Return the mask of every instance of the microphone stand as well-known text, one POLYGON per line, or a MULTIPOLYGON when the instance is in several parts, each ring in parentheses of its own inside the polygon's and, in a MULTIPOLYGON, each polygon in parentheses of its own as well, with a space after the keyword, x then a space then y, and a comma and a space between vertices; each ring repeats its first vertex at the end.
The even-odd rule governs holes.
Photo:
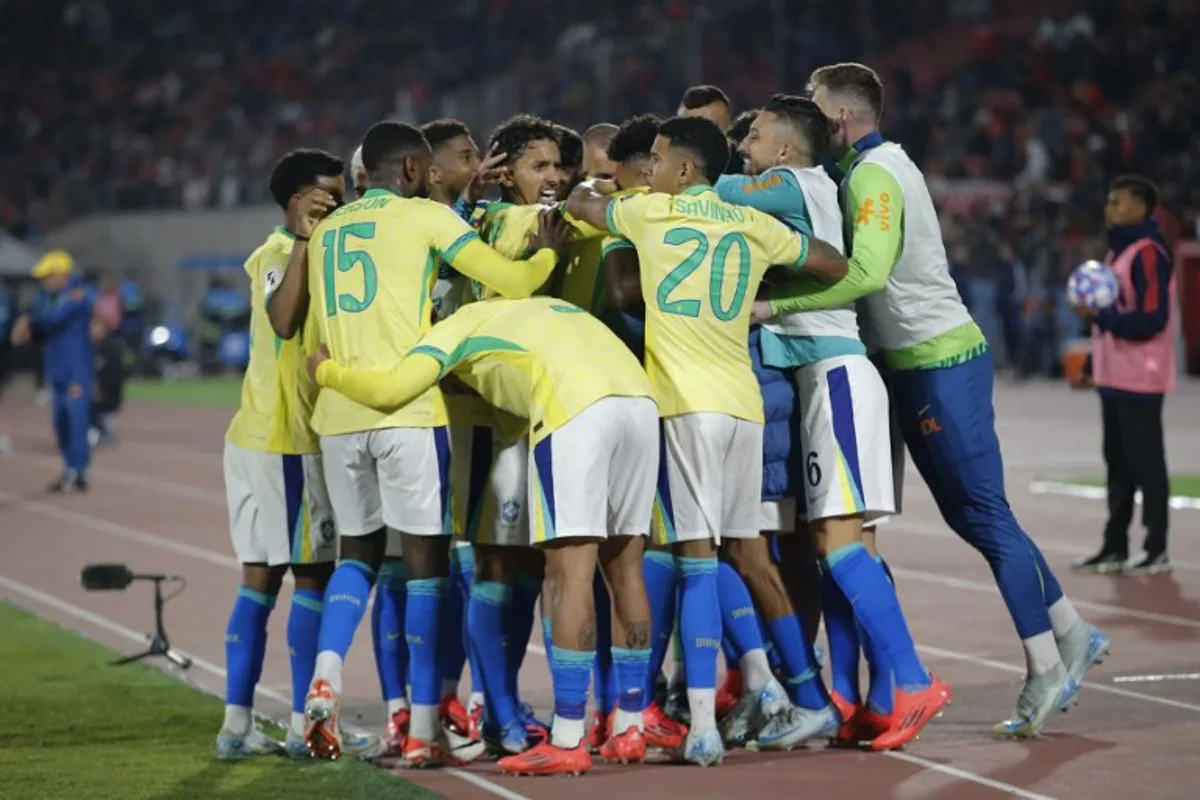
POLYGON ((168 576, 136 576, 152 580, 154 585, 155 634, 145 636, 149 642, 148 648, 142 652, 112 661, 111 666, 118 666, 143 660, 150 657, 163 656, 183 670, 188 669, 192 663, 192 658, 171 648, 165 630, 163 616, 163 610, 165 603, 162 591, 162 583, 167 580, 168 576))

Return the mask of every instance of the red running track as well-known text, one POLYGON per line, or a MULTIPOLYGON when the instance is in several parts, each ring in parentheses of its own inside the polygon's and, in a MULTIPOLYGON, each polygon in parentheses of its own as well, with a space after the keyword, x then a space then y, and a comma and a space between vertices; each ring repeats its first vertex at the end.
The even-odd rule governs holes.
MULTIPOLYGON (((1084 578, 1070 574, 1065 565, 1097 544, 1105 512, 1102 503, 1029 493, 1025 488, 1034 477, 1098 474, 1098 406, 1092 397, 1041 385, 998 389, 999 426, 1009 467, 1011 501, 1083 614, 1114 636, 1114 656, 1092 674, 1077 710, 1053 720, 1045 737, 1033 742, 993 742, 986 729, 1010 710, 1024 670, 1022 655, 985 563, 943 526, 919 478, 910 472, 904 514, 880 533, 881 548, 894 568, 906 612, 928 665, 954 687, 955 703, 909 751, 894 755, 809 750, 787 754, 732 753, 723 767, 708 770, 663 764, 623 767, 599 765, 591 775, 564 785, 562 779, 512 779, 488 765, 404 776, 453 800, 480 799, 623 798, 728 798, 752 789, 756 794, 790 796, 797 790, 905 800, 995 798, 1193 798, 1200 767, 1200 680, 1113 681, 1119 677, 1200 673, 1200 511, 1173 511, 1174 576, 1150 579, 1084 578)), ((0 432, 13 435, 17 452, 0 461, 0 524, 7 557, 0 569, 0 596, 122 651, 134 651, 151 623, 148 591, 137 586, 124 593, 84 594, 77 577, 83 563, 124 561, 137 571, 185 574, 188 590, 166 608, 172 645, 197 657, 188 679, 215 692, 223 691, 223 630, 239 572, 228 541, 220 457, 227 410, 134 405, 123 412, 121 446, 97 454, 91 494, 53 498, 43 491, 58 469, 46 410, 11 396, 0 411, 0 432)), ((367 632, 362 631, 348 661, 345 719, 381 731, 383 716, 367 632)), ((1177 472, 1200 472, 1200 392, 1187 385, 1168 406, 1170 463, 1177 472)), ((284 716, 290 693, 284 614, 275 614, 258 706, 269 715, 284 716)), ((521 683, 526 698, 542 711, 550 707, 548 675, 541 648, 532 643, 521 683)))

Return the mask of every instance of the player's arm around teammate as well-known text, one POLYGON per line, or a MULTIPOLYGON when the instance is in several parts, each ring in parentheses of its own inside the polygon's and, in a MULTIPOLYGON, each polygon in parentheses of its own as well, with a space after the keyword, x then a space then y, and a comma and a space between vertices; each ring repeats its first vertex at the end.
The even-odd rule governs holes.
POLYGON ((644 373, 628 350, 595 319, 576 307, 547 297, 513 302, 495 299, 467 305, 445 321, 437 324, 393 371, 372 373, 349 370, 317 353, 309 362, 315 378, 324 386, 385 412, 414 397, 451 370, 492 404, 531 421, 529 503, 535 542, 546 554, 553 636, 551 666, 555 687, 555 719, 550 742, 500 765, 509 772, 585 772, 591 765, 583 735, 587 690, 596 644, 592 581, 598 561, 611 589, 615 607, 614 656, 621 699, 606 753, 623 760, 639 760, 645 749, 641 737, 650 631, 649 614, 642 577, 642 539, 650 522, 657 448, 657 414, 644 373))

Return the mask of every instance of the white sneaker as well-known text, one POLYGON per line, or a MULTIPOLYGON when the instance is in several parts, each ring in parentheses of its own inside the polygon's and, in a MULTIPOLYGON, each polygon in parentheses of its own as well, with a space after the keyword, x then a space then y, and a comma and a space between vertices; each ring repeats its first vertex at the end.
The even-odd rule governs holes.
POLYGON ((682 757, 684 761, 705 767, 718 765, 723 761, 724 749, 720 732, 714 728, 701 731, 690 730, 683 748, 682 757))
POLYGON ((276 755, 284 752, 284 746, 263 732, 258 726, 254 724, 247 734, 237 734, 222 728, 216 739, 216 757, 221 760, 236 760, 256 755, 276 755))
POLYGON ((729 747, 742 747, 752 740, 767 721, 791 707, 791 703, 785 690, 776 679, 772 679, 757 692, 744 692, 737 705, 720 723, 719 728, 724 744, 729 747))

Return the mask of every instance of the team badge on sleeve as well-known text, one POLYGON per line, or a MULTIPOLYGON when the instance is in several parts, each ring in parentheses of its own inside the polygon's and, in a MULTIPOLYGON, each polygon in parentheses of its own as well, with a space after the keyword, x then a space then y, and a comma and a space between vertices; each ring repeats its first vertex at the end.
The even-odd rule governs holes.
POLYGON ((270 296, 273 291, 278 288, 283 276, 283 270, 277 267, 272 267, 266 271, 263 277, 266 296, 270 296))

